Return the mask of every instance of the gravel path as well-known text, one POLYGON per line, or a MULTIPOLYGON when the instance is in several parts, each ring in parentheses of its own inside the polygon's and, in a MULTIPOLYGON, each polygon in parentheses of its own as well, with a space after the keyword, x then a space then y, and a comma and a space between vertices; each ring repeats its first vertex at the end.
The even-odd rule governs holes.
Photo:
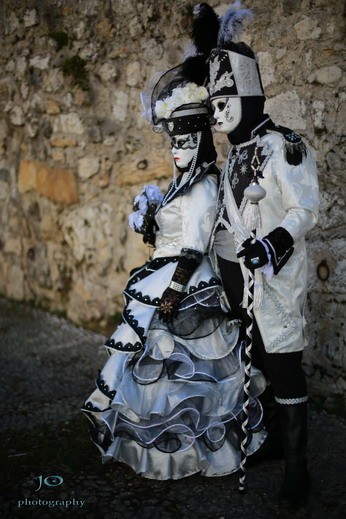
POLYGON ((346 420, 322 412, 310 411, 310 433, 309 456, 312 485, 311 496, 306 506, 297 510, 284 507, 276 498, 283 471, 283 460, 268 461, 248 470, 249 491, 243 496, 237 493, 237 474, 219 478, 204 478, 197 475, 182 480, 161 482, 143 479, 126 467, 116 463, 101 464, 97 449, 89 441, 86 421, 79 411, 80 406, 92 390, 93 382, 107 358, 102 347, 104 336, 76 327, 64 319, 30 307, 0 299, 1 386, 0 391, 1 420, 0 429, 2 478, 1 485, 0 518, 22 518, 79 517, 103 519, 260 519, 287 518, 338 519, 344 516, 346 504, 345 487, 345 446, 346 420))

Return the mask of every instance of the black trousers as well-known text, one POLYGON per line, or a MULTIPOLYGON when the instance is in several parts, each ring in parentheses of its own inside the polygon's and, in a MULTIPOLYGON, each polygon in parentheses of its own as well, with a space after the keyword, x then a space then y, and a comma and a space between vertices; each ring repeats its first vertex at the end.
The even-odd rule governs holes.
MULTIPOLYGON (((275 397, 281 399, 293 399, 305 397, 307 395, 306 380, 304 372, 302 368, 302 352, 280 353, 270 353, 266 352, 257 323, 254 317, 253 327, 252 364, 262 371, 272 386, 275 397)), ((243 323, 241 327, 241 338, 246 339, 246 322, 247 318, 246 309, 242 309, 244 282, 241 269, 238 263, 228 261, 218 256, 218 261, 221 277, 225 292, 232 310, 232 315, 236 318, 241 319, 243 323)))

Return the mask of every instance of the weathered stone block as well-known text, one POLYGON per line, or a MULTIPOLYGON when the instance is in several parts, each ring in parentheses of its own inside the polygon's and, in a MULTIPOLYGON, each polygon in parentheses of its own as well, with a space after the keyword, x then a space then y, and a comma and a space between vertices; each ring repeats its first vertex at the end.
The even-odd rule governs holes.
POLYGON ((23 111, 23 109, 19 106, 14 106, 11 111, 10 114, 10 119, 11 123, 15 126, 23 126, 25 122, 25 117, 23 111))
POLYGON ((55 162, 65 162, 65 155, 63 149, 57 148, 51 150, 50 155, 51 159, 55 162))
POLYGON ((114 79, 117 77, 117 71, 115 66, 108 63, 105 63, 99 67, 98 72, 99 75, 104 82, 114 79))
POLYGON ((78 160, 78 173, 79 177, 85 180, 97 174, 99 170, 100 166, 100 161, 98 157, 88 156, 87 156, 78 160))
POLYGON ((70 138, 54 138, 50 140, 50 142, 51 146, 61 148, 65 148, 74 147, 78 146, 78 142, 76 139, 70 138))
POLYGON ((100 35, 104 38, 109 38, 111 34, 112 25, 109 19, 105 18, 101 20, 96 24, 96 28, 100 35))
POLYGON ((295 31, 296 29, 297 36, 299 40, 305 40, 316 39, 320 37, 322 30, 318 25, 318 21, 310 17, 304 16, 303 19, 294 25, 295 31))
POLYGON ((137 62, 129 63, 126 70, 126 78, 127 85, 132 86, 136 86, 141 82, 142 78, 142 76, 139 62, 135 61, 137 62))
POLYGON ((67 310, 67 314, 70 319, 80 324, 98 321, 105 315, 106 306, 106 302, 104 298, 104 287, 98 287, 94 284, 92 285, 86 280, 80 279, 72 293, 70 298, 67 310), (85 286, 89 284, 88 288, 85 286))
POLYGON ((55 101, 51 99, 47 99, 46 104, 46 112, 50 115, 56 115, 60 113, 60 109, 59 104, 55 101))
POLYGON ((19 21, 17 17, 13 11, 12 12, 8 18, 8 22, 9 22, 7 27, 8 33, 12 33, 18 29, 19 27, 19 21))
POLYGON ((84 133, 84 128, 81 120, 78 114, 73 112, 66 114, 62 114, 57 117, 54 122, 53 129, 53 133, 74 133, 80 135, 84 133))
POLYGON ((77 261, 87 260, 90 255, 94 257, 101 248, 106 248, 110 256, 112 254, 110 237, 111 239, 112 234, 110 217, 112 209, 108 204, 104 203, 97 206, 91 206, 81 207, 65 215, 61 215, 61 224, 65 240, 70 246, 74 256, 77 261))
POLYGON ((272 98, 266 100, 266 109, 272 117, 278 124, 292 128, 293 130, 306 129, 306 120, 304 116, 306 111, 306 106, 304 100, 300 98, 296 91, 287 91, 279 94, 272 98))
POLYGON ((38 55, 31 58, 29 62, 30 66, 37 68, 40 70, 44 70, 48 69, 50 60, 50 56, 43 57, 38 55))
POLYGON ((145 149, 133 154, 129 160, 125 163, 118 164, 114 164, 113 171, 116 178, 115 182, 117 186, 122 187, 137 185, 143 185, 149 182, 156 182, 164 178, 170 178, 172 174, 172 162, 171 155, 168 151, 160 156, 152 149, 148 149, 146 154, 145 149))
POLYGON ((0 181, 0 201, 6 201, 9 197, 9 187, 8 183, 1 180, 0 181))
POLYGON ((323 129, 325 126, 325 120, 324 116, 325 108, 325 104, 322 100, 317 100, 313 102, 313 117, 314 127, 318 129, 323 129))
POLYGON ((323 85, 333 84, 338 82, 342 78, 343 74, 341 69, 337 66, 330 66, 326 67, 323 67, 319 69, 314 71, 309 75, 307 79, 310 84, 316 82, 323 85))
POLYGON ((65 81, 64 78, 63 74, 61 70, 56 68, 53 68, 46 73, 43 78, 43 89, 47 92, 58 92, 63 86, 65 81))
POLYGON ((149 39, 145 47, 143 54, 143 59, 147 61, 147 62, 151 64, 157 62, 162 57, 163 53, 163 45, 159 43, 158 42, 157 40, 153 39, 149 39))
POLYGON ((321 229, 324 230, 332 229, 336 227, 345 225, 345 203, 344 198, 341 194, 336 192, 330 193, 323 191, 321 194, 320 214, 318 224, 321 229))
POLYGON ((78 200, 78 192, 76 180, 72 172, 66 169, 48 167, 50 166, 36 161, 22 160, 19 169, 18 188, 21 194, 32 190, 37 191, 37 193, 55 202, 62 203, 67 205, 76 203, 78 200))
POLYGON ((122 91, 117 91, 114 95, 114 101, 112 104, 112 113, 115 119, 119 120, 120 121, 125 121, 125 120, 127 116, 128 98, 128 94, 122 91))
POLYGON ((29 9, 25 11, 24 18, 24 25, 26 28, 34 26, 38 24, 39 22, 39 18, 36 9, 29 9))
POLYGON ((15 68, 15 62, 14 60, 10 60, 7 64, 5 68, 6 72, 14 72, 15 68))
POLYGON ((21 240, 18 236, 11 236, 11 235, 6 238, 4 245, 4 252, 10 254, 15 254, 16 256, 20 256, 22 251, 22 247, 21 240))
POLYGON ((25 74, 27 67, 27 61, 25 57, 24 56, 18 58, 16 64, 16 72, 20 78, 23 78, 25 74))
POLYGON ((26 267, 27 277, 30 281, 30 285, 33 290, 38 294, 41 288, 50 289, 52 285, 51 280, 50 273, 50 269, 47 256, 47 246, 44 242, 39 242, 34 244, 29 250, 26 259, 26 267))
POLYGON ((259 52, 257 55, 259 61, 263 86, 266 87, 271 84, 275 83, 275 73, 272 54, 269 52, 259 52))
POLYGON ((7 282, 7 296, 14 299, 19 300, 23 300, 24 296, 24 275, 23 271, 21 267, 17 265, 9 264, 7 267, 7 276, 6 274, 7 282))
POLYGON ((8 125, 6 119, 2 119, 4 118, 0 119, 0 141, 4 141, 6 138, 8 134, 8 129, 9 131, 8 125))

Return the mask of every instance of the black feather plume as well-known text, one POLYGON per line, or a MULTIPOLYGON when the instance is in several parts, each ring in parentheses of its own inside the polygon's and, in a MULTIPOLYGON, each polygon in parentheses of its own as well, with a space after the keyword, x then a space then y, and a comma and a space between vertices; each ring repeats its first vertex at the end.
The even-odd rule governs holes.
POLYGON ((203 86, 208 75, 208 66, 205 57, 201 55, 195 55, 197 56, 188 57, 182 64, 182 74, 185 79, 198 85, 203 86))
POLYGON ((219 29, 219 18, 213 8, 206 3, 200 3, 193 7, 193 19, 191 29, 191 37, 198 53, 208 57, 212 49, 216 47, 219 29))

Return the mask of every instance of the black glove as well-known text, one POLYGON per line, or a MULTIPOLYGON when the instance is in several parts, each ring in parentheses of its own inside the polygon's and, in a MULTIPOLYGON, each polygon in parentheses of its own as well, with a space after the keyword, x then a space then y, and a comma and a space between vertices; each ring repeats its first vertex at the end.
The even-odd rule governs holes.
POLYGON ((169 286, 163 293, 160 304, 159 314, 159 318, 165 322, 171 322, 176 315, 177 315, 180 302, 185 295, 183 288, 188 282, 191 276, 203 258, 203 254, 197 251, 183 248, 174 273, 172 277, 172 284, 176 283, 180 286, 182 290, 175 290, 169 286))
POLYGON ((164 292, 161 299, 159 313, 159 319, 167 323, 172 321, 174 317, 178 314, 178 309, 180 302, 184 295, 184 293, 180 292, 168 287, 164 292))
POLYGON ((253 242, 251 238, 248 238, 242 245, 243 249, 237 254, 237 258, 244 257, 244 263, 247 268, 251 270, 259 268, 263 266, 268 262, 268 258, 266 250, 264 246, 260 241, 256 240, 253 242))

